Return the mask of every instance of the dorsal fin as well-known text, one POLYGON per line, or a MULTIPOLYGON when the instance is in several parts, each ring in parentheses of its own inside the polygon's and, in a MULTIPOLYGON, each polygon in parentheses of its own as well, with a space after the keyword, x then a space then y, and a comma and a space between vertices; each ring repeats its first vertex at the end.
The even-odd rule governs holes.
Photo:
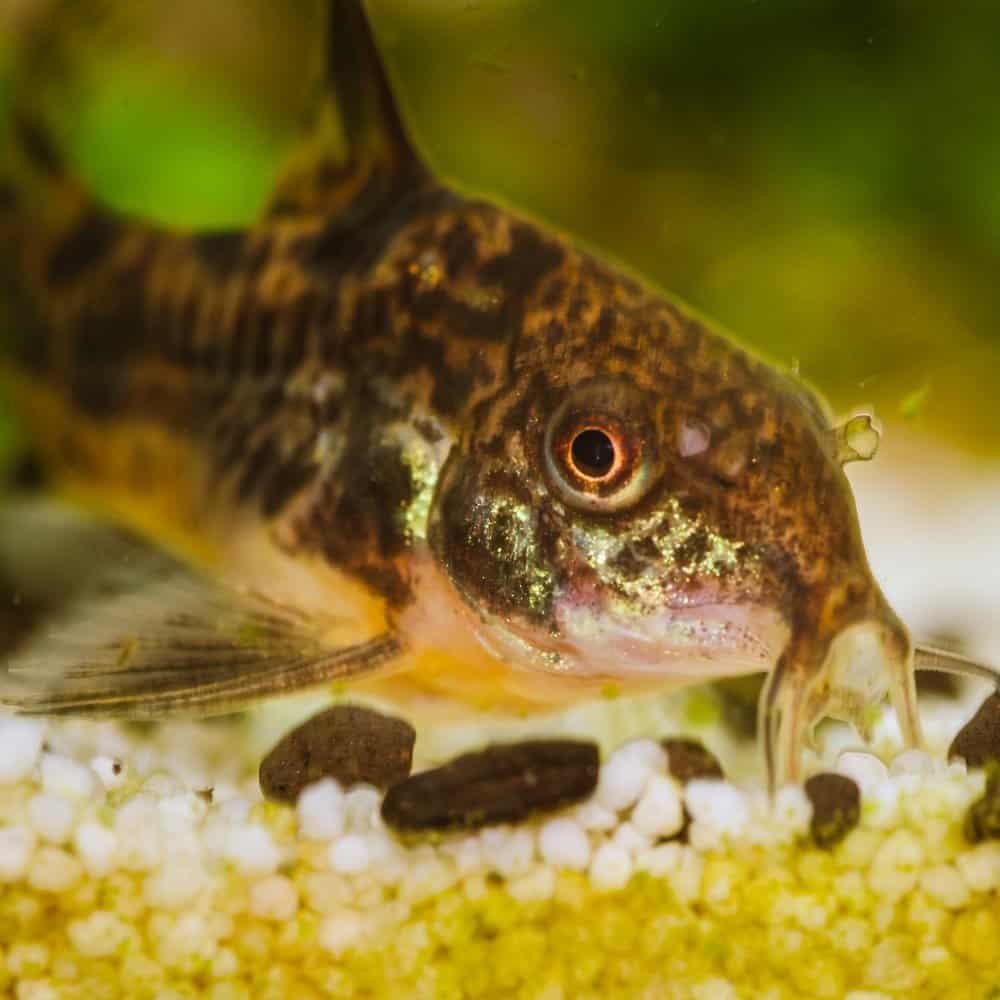
POLYGON ((329 83, 338 103, 346 138, 352 153, 368 155, 388 166, 407 172, 420 162, 403 122, 361 0, 331 0, 327 64, 329 83))
POLYGON ((272 198, 269 214, 280 215, 334 212, 350 203, 361 191, 387 193, 423 182, 429 173, 414 147, 403 122, 362 0, 328 0, 322 99, 311 135, 294 157, 272 198))

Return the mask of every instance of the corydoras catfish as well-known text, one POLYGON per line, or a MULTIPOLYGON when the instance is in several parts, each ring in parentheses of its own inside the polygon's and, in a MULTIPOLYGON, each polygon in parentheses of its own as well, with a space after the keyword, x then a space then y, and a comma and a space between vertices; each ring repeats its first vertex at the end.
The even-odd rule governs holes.
POLYGON ((843 463, 849 452, 817 396, 801 382, 734 345, 687 308, 538 224, 487 201, 464 197, 435 178, 407 135, 360 2, 331 2, 325 119, 304 146, 257 224, 243 231, 179 232, 115 213, 84 191, 34 118, 16 111, 0 226, 7 295, 8 383, 49 478, 59 493, 158 544, 167 556, 112 558, 97 543, 61 557, 67 577, 82 563, 107 569, 9 662, 0 678, 0 700, 22 710, 159 717, 174 711, 218 711, 313 683, 350 682, 414 706, 430 696, 492 710, 533 708, 593 696, 610 684, 625 691, 766 671, 759 723, 771 783, 797 778, 803 741, 825 713, 861 721, 871 700, 890 693, 907 744, 920 744, 912 642, 869 571, 843 463))

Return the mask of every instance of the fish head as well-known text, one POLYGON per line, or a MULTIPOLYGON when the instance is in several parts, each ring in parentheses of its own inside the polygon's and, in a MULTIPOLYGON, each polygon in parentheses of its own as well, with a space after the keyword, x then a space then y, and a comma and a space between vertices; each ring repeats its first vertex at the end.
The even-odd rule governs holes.
POLYGON ((584 255, 565 250, 562 267, 542 284, 509 356, 505 378, 472 408, 439 478, 427 534, 434 555, 476 622, 481 642, 519 668, 649 686, 669 678, 689 681, 771 669, 788 646, 812 643, 807 659, 818 664, 836 634, 866 618, 891 618, 867 564, 852 496, 824 403, 798 380, 737 347, 692 312, 584 255))

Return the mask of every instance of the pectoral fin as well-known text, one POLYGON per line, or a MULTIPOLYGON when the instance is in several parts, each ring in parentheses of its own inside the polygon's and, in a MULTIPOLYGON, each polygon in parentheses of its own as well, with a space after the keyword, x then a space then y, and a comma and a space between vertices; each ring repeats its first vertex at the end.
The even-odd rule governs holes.
POLYGON ((175 713, 212 714, 228 711, 263 697, 374 672, 400 652, 396 639, 386 632, 356 645, 336 647, 325 640, 331 623, 282 604, 262 593, 238 591, 216 582, 113 528, 99 529, 90 518, 81 519, 74 534, 67 521, 60 536, 49 533, 32 559, 31 531, 40 525, 5 513, 0 519, 0 559, 4 580, 44 607, 58 606, 0 665, 0 703, 23 712, 43 714, 71 713, 156 718, 175 713))

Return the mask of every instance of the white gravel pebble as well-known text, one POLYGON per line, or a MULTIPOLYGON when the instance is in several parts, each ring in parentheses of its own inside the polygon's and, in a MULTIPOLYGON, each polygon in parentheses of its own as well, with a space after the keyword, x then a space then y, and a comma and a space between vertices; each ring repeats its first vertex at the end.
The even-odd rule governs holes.
POLYGON ((599 804, 614 812, 620 812, 634 805, 642 795, 651 776, 666 771, 667 762, 666 751, 653 740, 635 740, 624 744, 613 752, 601 768, 597 787, 594 797, 599 804))
POLYGON ((0 718, 0 785, 16 783, 28 777, 38 762, 45 734, 45 724, 35 720, 15 717, 13 718, 0 718))
POLYGON ((345 824, 345 796, 338 783, 329 777, 308 786, 301 792, 296 805, 297 820, 300 832, 306 837, 319 840, 332 840, 343 832, 345 824))
POLYGON ((575 819, 585 830, 598 832, 612 830, 617 825, 618 819, 617 813, 607 808, 592 798, 578 805, 571 813, 575 819))
POLYGON ((225 846, 225 855, 244 875, 265 875, 273 873, 281 862, 281 853, 267 828, 257 823, 233 828, 228 833, 225 846))
POLYGON ((677 833, 682 827, 684 820, 682 801, 675 782, 670 778, 660 775, 652 775, 643 794, 631 813, 631 822, 640 833, 650 838, 667 837, 677 833))
POLYGON ((512 897, 522 903, 541 902, 551 899, 555 892, 556 886, 556 872, 551 868, 540 866, 536 866, 526 874, 513 879, 507 884, 508 891, 512 897))
POLYGON ((143 895, 145 900, 152 908, 173 911, 183 910, 195 903, 199 894, 207 887, 207 878, 199 858, 191 855, 174 855, 167 858, 164 863, 147 877, 143 886, 143 895))
MULTIPOLYGON (((622 890, 638 870, 661 880, 683 906, 734 906, 747 858, 770 856, 758 849, 805 833, 812 809, 801 787, 784 787, 772 803, 758 788, 746 791, 722 781, 696 780, 683 788, 666 773, 666 752, 650 739, 626 744, 607 759, 594 798, 550 817, 416 844, 385 829, 379 817, 380 793, 366 785, 345 791, 330 778, 306 788, 295 805, 296 840, 288 828, 292 812, 276 817, 259 807, 249 779, 198 760, 178 770, 164 745, 124 750, 58 724, 39 739, 22 785, 0 789, 0 883, 23 880, 40 893, 69 892, 81 905, 67 931, 76 954, 67 963, 122 954, 136 943, 130 915, 84 912, 93 905, 118 906, 119 887, 139 883, 141 890, 121 898, 146 915, 159 960, 182 968, 193 959, 217 980, 238 976, 234 933, 245 915, 273 926, 255 931, 278 940, 302 918, 319 920, 318 944, 335 955, 391 938, 401 921, 416 917, 408 953, 418 954, 419 935, 429 933, 420 913, 450 890, 476 900, 501 890, 523 904, 555 898, 586 902, 578 881, 559 872, 582 872, 595 891, 622 890), (246 879, 233 907, 218 914, 213 900, 238 870, 246 879), (84 878, 102 878, 119 869, 143 875, 116 878, 97 896, 84 878), (691 816, 690 843, 656 843, 682 829, 686 807, 691 816), (219 792, 212 805, 192 792, 203 781, 219 792), (708 855, 738 837, 735 862, 728 853, 708 855), (113 765, 118 752, 128 761, 128 780, 113 765), (123 783, 137 794, 103 795, 123 783)), ((866 805, 861 824, 833 854, 789 852, 793 865, 775 870, 776 901, 763 918, 790 953, 828 921, 838 949, 869 950, 880 935, 895 933, 900 899, 910 892, 913 915, 929 931, 914 962, 947 961, 951 951, 930 938, 976 895, 1000 890, 1000 843, 963 847, 953 835, 958 815, 981 790, 976 777, 945 769, 922 754, 901 754, 888 769, 870 753, 845 752, 836 766, 862 785, 866 805), (853 939, 841 930, 852 918, 860 928, 853 939)), ((697 983, 691 995, 729 997, 728 981, 718 978, 697 983)), ((0 978, 12 947, 0 942, 0 978)), ((866 973, 865 983, 894 981, 866 973)), ((69 966, 52 977, 72 980, 69 966)), ((667 917, 656 935, 674 930, 667 917)))
POLYGON ((374 877, 382 884, 394 884, 399 882, 410 862, 405 849, 394 837, 384 831, 374 831, 365 837, 370 859, 369 869, 374 877))
POLYGON ((35 833, 25 826, 0 827, 0 882, 12 882, 21 879, 27 870, 35 844, 35 833))
POLYGON ((294 883, 284 876, 274 875, 257 882, 251 887, 249 899, 249 911, 252 916, 271 921, 282 923, 292 920, 298 909, 298 894, 294 883))
POLYGON ((927 776, 937 773, 945 767, 944 761, 937 761, 927 753, 918 749, 907 749, 896 756, 892 761, 889 768, 889 774, 894 777, 905 775, 912 775, 927 776))
POLYGON ((703 898, 706 866, 704 856, 688 845, 678 845, 677 861, 667 871, 665 876, 667 882, 677 898, 682 903, 690 903, 703 898))
POLYGON ((51 753, 44 753, 41 759, 41 779, 43 791, 49 794, 72 800, 80 800, 92 798, 98 789, 98 778, 88 766, 63 755, 51 753))
POLYGON ((196 910, 179 914, 172 925, 168 925, 158 940, 157 950, 161 963, 168 965, 179 965, 193 958, 207 957, 214 952, 216 935, 212 930, 208 916, 196 910))
POLYGON ((692 1000, 738 1000, 739 995, 731 982, 718 976, 692 985, 690 995, 692 1000))
POLYGON ((671 842, 657 845, 647 849, 639 854, 636 860, 636 870, 647 872, 655 877, 662 877, 679 866, 682 848, 680 844, 671 842))
POLYGON ((904 779, 896 778, 870 788, 867 793, 863 792, 865 809, 865 820, 868 826, 877 829, 886 829, 900 825, 900 782, 904 779))
POLYGON ((241 972, 240 958, 232 948, 224 947, 217 950, 212 960, 210 968, 212 976, 217 979, 225 979, 236 976, 241 972))
POLYGON ((382 797, 381 793, 374 787, 367 785, 359 785, 352 788, 345 793, 344 805, 347 828, 357 832, 365 832, 383 827, 380 812, 382 797))
POLYGON ((459 880, 456 866, 438 856, 431 850, 426 853, 412 858, 411 867, 406 871, 399 889, 399 896, 403 901, 415 905, 425 900, 430 899, 446 891, 459 880))
POLYGON ((549 820, 541 828, 539 834, 539 847, 541 855, 545 862, 553 867, 579 871, 586 869, 591 859, 591 847, 589 838, 581 825, 573 819, 562 817, 549 820))
POLYGON ((30 864, 27 877, 29 885, 38 891, 60 893, 72 887, 83 875, 82 865, 74 856, 59 848, 43 847, 35 852, 30 864))
POLYGON ((906 829, 900 829, 891 834, 876 851, 869 874, 869 886, 882 900, 890 902, 900 899, 916 885, 925 856, 923 844, 915 834, 906 829))
POLYGON ((189 833, 197 827, 205 817, 208 811, 208 804, 194 792, 187 790, 182 791, 162 797, 159 802, 160 826, 170 836, 189 833))
POLYGON ((619 845, 612 843, 605 843, 598 848, 593 857, 589 871, 589 879, 596 888, 607 891, 622 889, 628 883, 633 871, 633 862, 629 854, 619 845))
POLYGON ((530 870, 535 854, 535 836, 533 830, 518 828, 511 831, 505 831, 504 835, 492 846, 487 846, 490 842, 488 838, 493 831, 487 830, 482 832, 485 839, 483 850, 484 858, 493 869, 505 878, 513 878, 525 874, 530 870))
POLYGON ((919 882, 920 886, 927 895, 949 909, 958 909, 967 905, 971 897, 968 887, 956 868, 952 865, 942 864, 925 870, 921 873, 919 882))
POLYGON ((370 853, 365 838, 359 834, 348 834, 339 838, 331 844, 328 853, 328 859, 331 867, 342 874, 358 874, 368 869, 370 862, 370 853))
POLYGON ((921 965, 928 966, 937 965, 949 961, 951 957, 950 953, 947 948, 942 945, 927 945, 919 949, 917 958, 921 965))
POLYGON ((67 928, 68 937, 75 950, 86 957, 104 958, 114 955, 127 940, 131 932, 129 926, 122 921, 117 914, 104 910, 96 910, 85 918, 71 922, 67 928))
POLYGON ((117 835, 105 826, 93 821, 85 821, 78 826, 74 838, 74 849, 90 876, 97 878, 107 875, 115 866, 119 844, 117 835))
POLYGON ((123 786, 128 779, 128 772, 124 764, 115 758, 105 755, 98 755, 90 760, 90 767, 106 790, 114 790, 123 786))
POLYGON ((453 841, 447 841, 442 844, 442 851, 454 861, 459 875, 463 877, 480 872, 484 866, 484 861, 481 840, 476 836, 466 836, 453 841))
POLYGON ((1000 844, 988 842, 976 846, 958 855, 955 861, 958 870, 969 889, 975 892, 989 892, 1000 887, 1000 844))
POLYGON ((319 927, 318 934, 318 939, 321 946, 334 955, 339 955, 359 943, 364 935, 365 927, 364 919, 360 913, 352 910, 345 909, 332 914, 323 920, 319 927))
POLYGON ((787 830, 796 834, 805 833, 812 819, 813 807, 802 785, 789 785, 779 789, 776 795, 773 816, 787 830))
POLYGON ((615 831, 611 838, 611 842, 621 847, 632 857, 636 857, 639 853, 648 849, 652 846, 652 840, 638 831, 631 822, 623 822, 615 831))
POLYGON ((467 877, 462 880, 462 891, 467 899, 474 902, 482 899, 487 895, 489 888, 486 878, 483 874, 479 873, 467 877))
POLYGON ((32 797, 28 804, 28 817, 33 827, 42 839, 52 844, 63 844, 68 840, 73 831, 76 810, 72 803, 56 795, 43 792, 32 797))
POLYGON ((236 825, 244 824, 248 821, 250 812, 252 806, 249 800, 241 796, 235 796, 219 802, 216 814, 219 818, 229 823, 236 825))
POLYGON ((848 751, 840 754, 836 764, 835 770, 855 781, 864 796, 869 794, 876 788, 888 781, 889 773, 884 763, 877 757, 872 754, 856 751, 848 751))
POLYGON ((141 871, 153 869, 162 859, 164 852, 163 839, 158 826, 159 811, 157 799, 151 793, 143 792, 135 795, 120 807, 113 820, 113 829, 119 843, 119 856, 121 867, 131 870, 141 871))
POLYGON ((750 817, 749 801, 744 793, 733 785, 722 781, 697 779, 689 782, 685 788, 685 803, 692 819, 689 837, 692 844, 706 850, 718 846, 723 838, 739 836, 746 826, 750 817))
POLYGON ((487 868, 495 870, 497 863, 497 859, 509 834, 509 828, 505 826, 489 827, 481 831, 478 837, 481 847, 483 861, 487 868))

